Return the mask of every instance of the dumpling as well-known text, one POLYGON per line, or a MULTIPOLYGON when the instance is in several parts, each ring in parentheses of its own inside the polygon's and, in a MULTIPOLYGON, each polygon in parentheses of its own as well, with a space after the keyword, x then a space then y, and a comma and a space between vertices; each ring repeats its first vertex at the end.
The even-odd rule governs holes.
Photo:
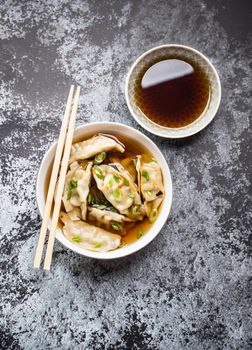
POLYGON ((66 213, 62 212, 61 211, 60 216, 61 221, 64 223, 63 232, 66 237, 72 242, 82 248, 94 251, 102 252, 106 252, 115 249, 119 247, 121 242, 121 236, 117 234, 111 233, 103 229, 89 224, 85 222, 80 220, 76 221, 72 221, 66 213))
POLYGON ((76 162, 71 165, 69 172, 67 173, 65 185, 63 198, 62 199, 67 213, 71 211, 76 207, 80 207, 81 211, 82 219, 85 220, 87 211, 87 199, 89 191, 89 187, 92 175, 91 171, 92 167, 92 162, 88 162, 86 169, 81 166, 75 164, 76 162))
POLYGON ((158 209, 162 202, 164 197, 165 196, 161 195, 154 200, 149 202, 145 202, 144 204, 146 212, 146 214, 148 217, 150 221, 150 222, 154 222, 156 220, 158 213, 158 209))
POLYGON ((125 147, 117 138, 112 135, 103 134, 99 134, 91 138, 78 143, 73 144, 71 150, 70 158, 69 160, 69 164, 77 160, 82 160, 90 158, 101 152, 116 151, 123 153, 125 151, 125 147))
MULTIPOLYGON (((113 166, 120 172, 120 174, 124 176, 129 182, 129 186, 134 188, 134 192, 138 192, 138 188, 131 174, 124 168, 122 164, 118 163, 110 164, 113 166)), ((139 194, 135 199, 135 204, 141 204, 141 199, 139 194)))
POLYGON ((82 217, 81 211, 79 207, 74 207, 72 210, 67 213, 69 217, 72 221, 80 220, 82 217))
POLYGON ((121 164, 124 168, 125 169, 127 169, 127 171, 131 176, 132 179, 135 183, 137 174, 136 172, 136 169, 134 165, 134 157, 126 157, 122 159, 116 156, 117 155, 113 155, 109 157, 109 158, 112 163, 117 163, 121 164))
POLYGON ((162 174, 161 169, 158 163, 154 160, 150 162, 141 164, 141 158, 139 155, 137 158, 136 168, 138 173, 138 184, 140 188, 141 193, 144 199, 144 204, 146 211, 147 216, 149 217, 150 221, 154 221, 157 216, 157 210, 163 200, 164 196, 164 188, 162 174))
POLYGON ((94 166, 92 170, 94 179, 95 179, 98 189, 103 193, 106 198, 120 213, 131 217, 133 207, 133 217, 134 217, 140 220, 143 218, 140 211, 141 205, 141 199, 137 189, 136 184, 132 180, 129 174, 126 171, 122 173, 114 168, 117 168, 117 164, 113 165, 115 166, 103 164, 99 166, 94 166))
POLYGON ((118 231, 118 233, 122 235, 124 233, 123 228, 124 222, 129 222, 136 221, 129 218, 128 218, 121 214, 111 211, 105 209, 101 209, 93 207, 88 207, 88 218, 90 221, 94 221, 106 227, 108 230, 113 231, 118 231))
POLYGON ((161 169, 158 163, 154 161, 152 161, 148 163, 144 163, 140 165, 140 187, 143 197, 147 202, 155 200, 157 196, 162 195, 164 194, 164 190, 162 174, 161 169))

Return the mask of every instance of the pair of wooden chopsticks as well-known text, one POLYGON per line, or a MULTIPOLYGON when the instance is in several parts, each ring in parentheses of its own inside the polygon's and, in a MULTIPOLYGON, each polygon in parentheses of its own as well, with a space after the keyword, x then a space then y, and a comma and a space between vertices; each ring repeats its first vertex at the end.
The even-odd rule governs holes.
POLYGON ((63 193, 68 164, 74 132, 79 97, 80 89, 78 85, 73 101, 74 87, 72 84, 70 90, 64 115, 62 123, 55 156, 46 202, 40 234, 34 261, 34 267, 39 268, 40 267, 46 235, 48 223, 51 211, 56 184, 61 162, 61 167, 59 179, 56 193, 51 225, 47 248, 44 263, 44 269, 50 270, 51 263, 54 243, 61 204, 62 195, 63 193))

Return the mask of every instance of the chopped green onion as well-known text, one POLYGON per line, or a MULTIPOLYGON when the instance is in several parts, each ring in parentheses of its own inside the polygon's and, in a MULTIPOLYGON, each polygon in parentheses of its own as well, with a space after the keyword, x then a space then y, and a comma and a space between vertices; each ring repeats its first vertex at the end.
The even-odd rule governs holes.
POLYGON ((70 183, 74 189, 75 188, 78 186, 78 181, 74 178, 73 177, 70 181, 70 183))
POLYGON ((114 174, 114 179, 118 184, 120 181, 120 177, 116 174, 114 174))
POLYGON ((152 191, 147 191, 147 195, 151 197, 152 195, 152 191))
POLYGON ((132 159, 135 169, 137 165, 137 159, 133 159, 133 161, 132 159))
POLYGON ((112 177, 109 181, 109 187, 112 188, 113 186, 113 181, 112 177))
POLYGON ((151 223, 155 221, 157 217, 158 211, 155 207, 150 214, 149 219, 149 220, 151 223))
POLYGON ((156 163, 157 163, 157 160, 153 157, 152 156, 152 161, 156 163))
POLYGON ((78 181, 74 178, 72 178, 69 183, 67 190, 67 200, 70 200, 72 196, 72 190, 78 186, 78 181))
POLYGON ((129 180, 125 178, 124 179, 124 184, 125 186, 129 186, 129 180))
POLYGON ((70 186, 67 188, 67 200, 70 200, 72 196, 72 190, 70 186))
POLYGON ((121 224, 117 222, 113 222, 111 225, 111 228, 112 226, 113 230, 118 231, 122 230, 122 225, 121 224))
POLYGON ((137 239, 141 238, 143 236, 143 232, 141 228, 139 228, 138 231, 137 235, 137 239))
POLYGON ((142 176, 147 180, 145 181, 149 181, 150 180, 150 176, 148 172, 146 171, 148 170, 143 169, 142 174, 142 176))
POLYGON ((81 242, 81 238, 78 236, 73 236, 72 239, 72 241, 77 242, 81 242))
POLYGON ((104 176, 102 171, 97 165, 95 168, 95 173, 98 178, 102 180, 104 180, 105 176, 104 176))
POLYGON ((133 216, 138 216, 140 213, 140 206, 139 205, 135 205, 131 207, 131 212, 133 216))
POLYGON ((119 189, 117 187, 113 192, 114 198, 117 200, 119 200, 121 193, 119 189))
POLYGON ((106 206, 101 204, 102 205, 98 205, 96 208, 100 210, 102 210, 106 209, 106 206))
POLYGON ((106 152, 102 152, 98 154, 97 154, 94 159, 94 164, 99 164, 103 162, 107 155, 106 152))
POLYGON ((102 247, 103 244, 101 243, 96 243, 94 246, 94 248, 98 248, 102 247))
POLYGON ((131 193, 127 195, 129 196, 128 197, 132 199, 136 198, 135 197, 135 194, 131 193))
POLYGON ((87 202, 88 200, 88 204, 91 204, 93 200, 93 197, 90 192, 88 195, 87 202))

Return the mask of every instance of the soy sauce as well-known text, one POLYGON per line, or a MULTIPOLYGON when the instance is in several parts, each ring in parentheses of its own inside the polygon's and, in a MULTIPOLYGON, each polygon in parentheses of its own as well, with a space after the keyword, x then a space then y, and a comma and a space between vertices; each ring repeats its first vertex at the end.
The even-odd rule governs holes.
POLYGON ((209 81, 207 76, 203 69, 194 62, 179 56, 167 57, 169 56, 156 59, 143 68, 136 80, 134 92, 136 103, 145 116, 155 123, 167 127, 176 128, 183 127, 195 121, 202 114, 206 107, 209 99, 210 89, 209 81))

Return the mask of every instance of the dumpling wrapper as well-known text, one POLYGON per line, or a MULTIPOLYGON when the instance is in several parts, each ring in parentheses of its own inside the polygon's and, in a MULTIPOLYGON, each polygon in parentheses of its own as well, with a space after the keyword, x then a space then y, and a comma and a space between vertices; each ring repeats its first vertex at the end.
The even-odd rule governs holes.
POLYGON ((146 213, 150 220, 154 220, 156 217, 158 208, 161 204, 163 200, 164 196, 164 189, 162 173, 161 169, 159 165, 156 161, 153 161, 146 163, 141 164, 141 156, 138 156, 137 159, 136 169, 138 174, 138 184, 140 188, 141 193, 144 199, 144 204, 146 211, 146 213))
POLYGON ((140 197, 138 188, 133 178, 130 173, 126 170, 122 164, 118 163, 114 163, 114 164, 122 176, 128 180, 129 181, 129 185, 134 194, 139 194, 137 195, 136 195, 134 203, 140 205, 141 205, 141 199, 140 197))
MULTIPOLYGON (((114 168, 113 166, 102 164, 102 165, 93 167, 92 172, 98 188, 104 195, 109 202, 118 210, 120 214, 126 215, 130 217, 130 212, 129 208, 135 205, 141 206, 141 199, 137 189, 136 184, 132 180, 131 176, 126 171, 122 173, 114 168)), ((140 220, 144 219, 139 212, 139 216, 135 218, 140 220)), ((120 164, 120 169, 124 169, 120 164)))
POLYGON ((107 231, 103 229, 89 224, 81 220, 73 221, 70 218, 65 212, 60 212, 60 220, 64 223, 63 230, 64 235, 73 243, 82 248, 87 249, 93 251, 101 252, 105 252, 110 251, 116 249, 120 246, 121 242, 121 236, 107 231))
POLYGON ((125 234, 125 233, 123 229, 123 225, 126 222, 134 222, 135 220, 127 217, 121 214, 107 210, 103 210, 96 208, 92 207, 88 207, 88 220, 93 221, 95 221, 99 226, 102 225, 106 227, 109 231, 113 231, 113 229, 112 224, 117 223, 118 223, 122 224, 122 229, 117 232, 121 235, 125 234))
POLYGON ((86 169, 82 169, 84 167, 74 164, 78 162, 74 162, 70 167, 70 169, 66 176, 66 180, 63 197, 62 199, 64 204, 65 210, 68 212, 72 211, 76 206, 81 208, 82 219, 85 220, 87 211, 87 199, 89 191, 89 187, 92 175, 91 171, 92 167, 92 162, 88 162, 86 169), (72 197, 69 199, 67 199, 67 190, 69 186, 70 182, 73 177, 77 182, 77 187, 72 189, 72 197))
POLYGON ((161 169, 158 163, 153 161, 150 162, 141 164, 140 169, 140 189, 144 199, 148 202, 156 199, 159 193, 164 194, 164 188, 162 174, 161 169))
POLYGON ((74 207, 73 210, 69 211, 67 214, 72 221, 81 220, 82 216, 80 208, 76 207, 74 207))
POLYGON ((136 182, 136 178, 137 174, 133 161, 134 158, 132 157, 126 157, 122 159, 118 157, 115 155, 111 155, 109 158, 112 163, 118 163, 123 166, 124 169, 127 169, 127 171, 130 175, 133 181, 136 182))
POLYGON ((123 144, 113 136, 111 135, 100 134, 95 136, 91 138, 78 143, 73 144, 71 148, 71 152, 69 162, 69 164, 77 160, 82 160, 91 158, 98 154, 102 152, 115 151, 122 153, 126 150, 123 144))

